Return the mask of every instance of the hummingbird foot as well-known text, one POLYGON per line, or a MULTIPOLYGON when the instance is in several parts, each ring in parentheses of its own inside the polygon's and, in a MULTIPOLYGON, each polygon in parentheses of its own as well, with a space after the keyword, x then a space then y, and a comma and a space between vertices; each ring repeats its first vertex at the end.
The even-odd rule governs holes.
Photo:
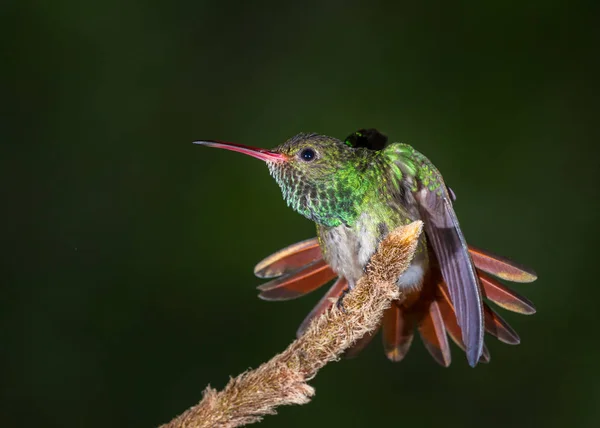
POLYGON ((345 288, 342 292, 340 296, 337 300, 336 303, 336 307, 345 314, 347 314, 347 313, 344 307, 343 300, 345 296, 349 293, 350 289, 351 288, 345 288))

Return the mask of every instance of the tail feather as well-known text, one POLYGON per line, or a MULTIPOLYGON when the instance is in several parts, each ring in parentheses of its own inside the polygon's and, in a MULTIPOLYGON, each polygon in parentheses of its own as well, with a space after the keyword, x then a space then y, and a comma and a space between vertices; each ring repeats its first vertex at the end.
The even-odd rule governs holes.
POLYGON ((507 344, 515 345, 520 343, 520 338, 514 329, 501 317, 492 309, 488 305, 484 303, 484 319, 486 332, 487 332, 501 341, 507 344))
MULTIPOLYGON (((440 286, 439 288, 442 292, 443 298, 438 301, 439 306, 445 326, 446 331, 452 340, 462 351, 466 350, 462 337, 461 331, 456 319, 456 317, 453 306, 445 289, 445 287, 440 286)), ((484 342, 482 354, 479 361, 481 363, 489 363, 490 359, 490 354, 488 349, 484 342)))
POLYGON ((317 238, 312 238, 289 246, 280 250, 264 259, 255 266, 254 273, 257 277, 264 278, 271 278, 290 273, 312 262, 322 259, 322 255, 317 238))
MULTIPOLYGON (((520 338, 514 329, 499 315, 485 303, 483 305, 485 331, 499 340, 508 344, 520 344, 520 338)), ((445 300, 454 312, 454 309, 447 288, 443 282, 439 288, 445 300)), ((445 320, 447 322, 446 317, 445 320)))
POLYGON ((258 287, 261 292, 258 297, 265 300, 287 300, 296 298, 313 291, 337 276, 326 262, 322 260, 318 260, 307 265, 303 268, 294 272, 280 277, 258 287))
POLYGON ((401 307, 394 301, 391 307, 385 311, 382 323, 382 336, 385 354, 391 361, 396 362, 401 361, 409 350, 412 343, 414 331, 414 323, 411 317, 407 317, 401 307))
POLYGON ((348 287, 348 283, 346 279, 341 276, 330 288, 308 315, 305 318, 297 330, 297 337, 300 337, 305 331, 312 320, 324 313, 327 309, 331 307, 335 301, 339 298, 348 287))
POLYGON ((485 363, 489 363, 491 359, 491 356, 489 350, 484 342, 482 353, 482 357, 481 355, 479 362, 485 363))
POLYGON ((500 278, 508 281, 525 283, 535 281, 537 277, 536 273, 532 270, 521 265, 511 260, 477 248, 469 245, 469 251, 474 264, 478 269, 500 278))
POLYGON ((434 359, 441 365, 445 367, 449 366, 451 362, 451 356, 449 344, 447 338, 445 324, 437 302, 435 300, 431 302, 428 310, 419 327, 419 333, 426 348, 434 359))
POLYGON ((499 306, 510 311, 528 315, 536 312, 535 307, 531 301, 505 286, 493 278, 478 270, 478 274, 483 290, 484 297, 485 297, 499 306))

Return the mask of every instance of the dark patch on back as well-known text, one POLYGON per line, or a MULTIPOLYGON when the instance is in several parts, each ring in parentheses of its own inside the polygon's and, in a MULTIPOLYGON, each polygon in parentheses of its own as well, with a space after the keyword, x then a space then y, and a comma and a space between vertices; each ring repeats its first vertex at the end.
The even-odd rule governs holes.
POLYGON ((351 134, 344 140, 346 144, 353 148, 365 148, 371 150, 378 151, 383 149, 386 147, 388 140, 387 136, 373 128, 369 129, 361 129, 351 134))

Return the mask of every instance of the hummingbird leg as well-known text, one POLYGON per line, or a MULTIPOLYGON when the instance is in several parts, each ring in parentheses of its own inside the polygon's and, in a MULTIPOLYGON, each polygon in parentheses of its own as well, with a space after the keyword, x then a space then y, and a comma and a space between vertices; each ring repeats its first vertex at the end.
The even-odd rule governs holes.
POLYGON ((350 290, 349 286, 348 288, 347 286, 342 292, 339 298, 337 299, 336 304, 337 308, 345 314, 347 313, 344 307, 343 302, 344 297, 347 295, 350 290))

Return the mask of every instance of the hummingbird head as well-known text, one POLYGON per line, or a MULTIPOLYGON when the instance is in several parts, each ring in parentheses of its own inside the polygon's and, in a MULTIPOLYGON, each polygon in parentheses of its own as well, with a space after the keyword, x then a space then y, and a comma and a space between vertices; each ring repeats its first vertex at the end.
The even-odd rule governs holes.
POLYGON ((240 152, 260 159, 266 162, 270 172, 280 187, 286 203, 296 211, 313 221, 326 226, 334 226, 352 223, 358 214, 358 203, 369 187, 370 180, 366 180, 366 173, 372 156, 376 156, 376 152, 361 148, 355 148, 334 138, 316 134, 298 134, 272 150, 268 150, 235 144, 212 141, 199 141, 198 144, 240 152))

